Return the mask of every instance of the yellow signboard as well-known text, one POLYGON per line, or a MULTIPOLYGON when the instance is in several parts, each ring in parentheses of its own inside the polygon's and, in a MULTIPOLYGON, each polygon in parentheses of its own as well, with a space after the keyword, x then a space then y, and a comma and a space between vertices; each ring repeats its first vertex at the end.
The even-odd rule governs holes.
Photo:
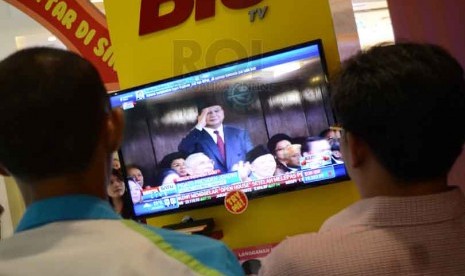
MULTIPOLYGON (((128 1, 114 0, 104 0, 108 26, 116 59, 115 66, 117 70, 121 89, 167 78, 294 45, 321 38, 323 44, 329 72, 333 72, 339 65, 337 47, 328 0, 170 0, 132 0, 128 1)), ((317 230, 323 221, 358 198, 354 184, 348 182, 253 200, 246 212, 240 215, 240 219, 226 212, 223 206, 189 211, 189 215, 198 218, 214 217, 217 225, 225 234, 223 240, 233 248, 280 241, 286 236, 304 232, 317 230)), ((148 220, 149 224, 160 226, 179 222, 186 212, 148 220)))
POLYGON ((178 0, 174 1, 158 0, 134 0, 130 1, 104 0, 110 34, 116 55, 116 66, 122 88, 138 85, 209 67, 227 62, 319 38, 322 39, 330 72, 338 66, 337 48, 328 0, 295 0, 291 1, 271 0, 178 0))

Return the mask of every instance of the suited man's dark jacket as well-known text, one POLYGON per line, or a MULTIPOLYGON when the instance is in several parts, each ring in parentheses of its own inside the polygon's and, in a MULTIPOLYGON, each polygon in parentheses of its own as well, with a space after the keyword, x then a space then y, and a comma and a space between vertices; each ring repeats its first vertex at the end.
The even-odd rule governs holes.
POLYGON ((182 151, 188 154, 199 152, 205 153, 208 157, 214 161, 214 167, 222 172, 227 172, 231 171, 232 166, 240 161, 245 161, 247 152, 253 148, 249 133, 245 130, 225 125, 223 125, 223 129, 225 148, 226 162, 222 160, 221 156, 216 143, 206 130, 201 131, 196 128, 192 129, 185 138, 184 137, 178 147, 179 151, 182 151))

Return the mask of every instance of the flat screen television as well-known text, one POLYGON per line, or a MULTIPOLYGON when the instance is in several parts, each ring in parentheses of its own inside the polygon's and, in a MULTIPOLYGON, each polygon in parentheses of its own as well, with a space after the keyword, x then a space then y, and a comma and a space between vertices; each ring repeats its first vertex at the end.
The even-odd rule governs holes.
POLYGON ((115 92, 110 95, 112 108, 123 108, 126 122, 123 144, 118 153, 122 167, 127 169, 137 167, 144 178, 128 172, 126 186, 131 194, 133 211, 136 218, 154 216, 224 203, 224 196, 230 191, 242 190, 251 198, 336 182, 347 178, 346 170, 338 148, 338 130, 332 127, 336 121, 330 108, 326 66, 321 40, 316 40, 191 73, 115 92), (275 140, 283 134, 290 136, 283 142, 275 140), (316 151, 310 149, 315 141, 321 141, 316 151), (214 133, 215 128, 222 129, 219 133, 214 133), (178 162, 171 163, 173 155, 178 162))

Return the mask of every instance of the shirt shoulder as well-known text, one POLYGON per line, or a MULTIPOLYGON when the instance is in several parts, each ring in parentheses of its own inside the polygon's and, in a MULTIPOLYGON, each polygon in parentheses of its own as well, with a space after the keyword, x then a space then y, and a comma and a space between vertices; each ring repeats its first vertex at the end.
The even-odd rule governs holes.
POLYGON ((364 259, 367 252, 371 251, 363 236, 367 233, 365 227, 351 227, 348 229, 338 229, 326 232, 303 234, 287 238, 272 250, 272 251, 263 261, 262 268, 259 275, 329 275, 345 272, 349 273, 356 263, 355 268, 361 263, 366 263, 364 259))
POLYGON ((225 244, 219 241, 198 235, 189 235, 170 230, 163 229, 145 225, 132 224, 129 226, 148 238, 167 254, 177 259, 193 269, 203 275, 219 272, 220 275, 243 275, 243 271, 235 255, 228 248, 225 244))

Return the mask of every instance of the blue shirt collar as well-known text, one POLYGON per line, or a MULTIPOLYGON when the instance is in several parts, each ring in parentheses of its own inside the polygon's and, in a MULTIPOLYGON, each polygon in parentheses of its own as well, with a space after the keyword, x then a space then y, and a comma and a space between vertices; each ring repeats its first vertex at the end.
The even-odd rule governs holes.
POLYGON ((15 232, 19 232, 35 228, 49 223, 61 221, 78 220, 105 219, 121 219, 121 217, 114 211, 109 203, 97 197, 85 195, 71 195, 69 196, 64 196, 49 198, 32 203, 27 209, 18 226, 15 232))

